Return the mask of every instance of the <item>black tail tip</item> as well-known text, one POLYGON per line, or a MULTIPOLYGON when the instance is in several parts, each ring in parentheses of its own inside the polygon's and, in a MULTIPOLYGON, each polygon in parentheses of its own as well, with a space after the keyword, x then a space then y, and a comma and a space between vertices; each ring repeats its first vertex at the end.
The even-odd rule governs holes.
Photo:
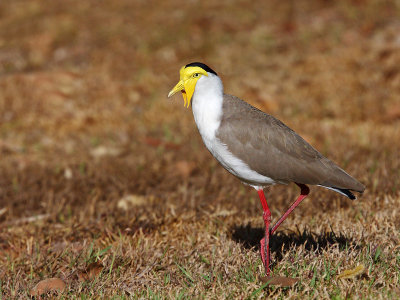
POLYGON ((339 190, 350 199, 353 200, 357 199, 356 198, 356 196, 351 192, 349 191, 351 190, 343 189, 337 189, 339 190))

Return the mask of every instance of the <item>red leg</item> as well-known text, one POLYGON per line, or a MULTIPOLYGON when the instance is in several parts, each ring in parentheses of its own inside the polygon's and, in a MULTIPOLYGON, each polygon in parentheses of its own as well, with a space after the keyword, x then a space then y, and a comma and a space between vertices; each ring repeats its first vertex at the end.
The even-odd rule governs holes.
POLYGON ((261 253, 261 258, 265 268, 266 275, 269 276, 270 274, 269 264, 270 260, 269 242, 270 240, 270 226, 271 214, 265 197, 264 193, 262 189, 258 190, 257 190, 263 209, 263 218, 265 225, 265 237, 260 241, 261 247, 260 251, 261 253))
POLYGON ((272 228, 270 233, 273 234, 279 226, 295 208, 306 198, 310 191, 308 187, 304 184, 300 184, 296 183, 301 189, 301 193, 298 197, 297 199, 281 217, 272 228))

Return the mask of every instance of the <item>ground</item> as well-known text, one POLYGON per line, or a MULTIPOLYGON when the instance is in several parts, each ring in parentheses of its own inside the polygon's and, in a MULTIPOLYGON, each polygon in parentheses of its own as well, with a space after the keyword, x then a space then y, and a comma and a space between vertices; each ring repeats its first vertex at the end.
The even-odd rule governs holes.
MULTIPOLYGON (((62 292, 53 292, 49 297, 86 299, 91 298, 198 298, 205 299, 272 298, 388 299, 400 297, 400 216, 399 211, 400 191, 400 5, 398 1, 359 0, 349 1, 131 1, 51 1, 14 0, 0 2, 0 298, 27 299, 35 290, 35 285, 46 278, 60 278, 66 285, 62 292), (282 120, 324 154, 366 185, 366 192, 354 201, 322 188, 312 187, 310 195, 283 224, 272 239, 273 275, 300 278, 296 285, 287 289, 262 283, 263 269, 258 250, 263 228, 262 211, 256 192, 226 172, 206 150, 197 131, 190 109, 184 108, 180 95, 169 100, 166 96, 179 78, 179 67, 193 61, 204 61, 220 74, 227 93, 234 94, 282 120), (362 274, 345 279, 338 277, 343 271, 364 266, 362 274)), ((299 193, 295 185, 267 187, 266 196, 275 221, 299 193)))

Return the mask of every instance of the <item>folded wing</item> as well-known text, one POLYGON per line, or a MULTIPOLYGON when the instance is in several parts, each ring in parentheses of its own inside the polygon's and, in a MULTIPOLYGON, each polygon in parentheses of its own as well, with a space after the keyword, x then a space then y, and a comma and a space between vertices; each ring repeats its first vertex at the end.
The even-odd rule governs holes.
POLYGON ((228 148, 233 154, 248 164, 250 168, 263 175, 274 179, 279 182, 293 182, 307 184, 319 185, 336 190, 342 190, 342 194, 349 190, 363 192, 365 187, 330 160, 326 158, 291 129, 277 119, 257 109, 236 97, 229 95, 224 95, 223 116, 217 136, 228 148))

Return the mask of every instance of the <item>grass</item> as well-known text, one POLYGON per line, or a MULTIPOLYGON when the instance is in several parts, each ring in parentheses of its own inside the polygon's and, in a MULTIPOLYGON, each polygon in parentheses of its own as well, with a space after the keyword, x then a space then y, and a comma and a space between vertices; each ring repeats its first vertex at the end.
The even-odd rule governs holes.
MULTIPOLYGON (((256 3, 249 1, 218 3, 207 1, 178 3, 174 1, 139 2, 119 1, 18 1, 1 2, 0 10, 0 299, 29 299, 31 290, 42 279, 59 277, 68 285, 64 292, 52 294, 55 298, 173 299, 261 299, 265 298, 396 299, 400 294, 400 216, 398 206, 400 198, 400 138, 400 58, 398 49, 400 6, 394 1, 301 1, 256 3), (227 92, 238 96, 281 119, 322 152, 367 186, 366 193, 354 202, 319 187, 312 187, 310 195, 270 239, 274 275, 300 278, 299 283, 289 288, 269 286, 262 282, 263 268, 258 252, 263 230, 261 207, 255 192, 227 173, 209 154, 202 143, 189 110, 183 107, 181 98, 166 100, 166 94, 176 83, 180 66, 195 60, 205 61, 221 75, 227 92), (340 272, 365 265, 365 273, 350 279, 337 279, 340 272), (88 273, 95 262, 102 271, 87 280, 81 280, 82 271, 88 273)), ((265 190, 274 220, 289 206, 298 192, 295 186, 275 186, 265 190)))

